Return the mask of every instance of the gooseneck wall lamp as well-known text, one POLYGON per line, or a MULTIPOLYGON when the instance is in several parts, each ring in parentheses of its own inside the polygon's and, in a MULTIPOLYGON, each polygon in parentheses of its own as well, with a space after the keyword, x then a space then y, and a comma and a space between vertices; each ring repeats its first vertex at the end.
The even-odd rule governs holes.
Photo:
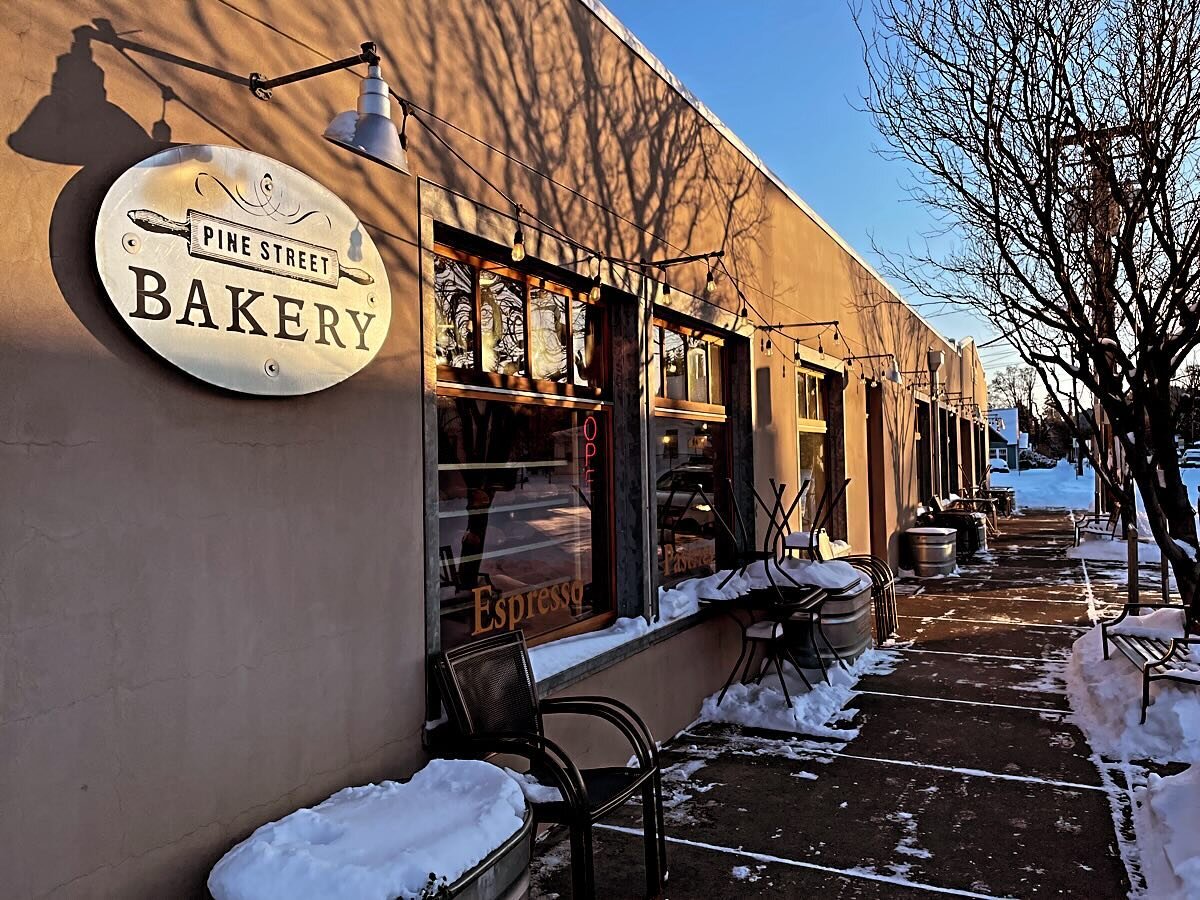
POLYGON ((249 78, 249 88, 260 100, 269 100, 273 89, 366 63, 368 76, 362 80, 356 109, 339 113, 330 123, 323 135, 327 140, 356 154, 405 175, 410 175, 404 137, 397 129, 391 117, 391 99, 389 87, 381 76, 380 59, 374 42, 364 42, 359 54, 268 80, 258 73, 252 73, 249 78))

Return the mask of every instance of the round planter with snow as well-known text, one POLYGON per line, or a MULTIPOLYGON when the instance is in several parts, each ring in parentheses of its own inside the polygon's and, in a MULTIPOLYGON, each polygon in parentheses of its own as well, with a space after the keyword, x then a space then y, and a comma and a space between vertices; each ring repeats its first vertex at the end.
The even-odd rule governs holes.
POLYGON ((501 769, 486 762, 470 760, 434 760, 405 783, 390 782, 343 789, 316 806, 299 810, 261 827, 225 855, 212 870, 207 884, 214 900, 265 900, 271 898, 338 900, 422 900, 426 898, 463 898, 467 900, 516 900, 527 895, 533 821, 519 784, 501 769))

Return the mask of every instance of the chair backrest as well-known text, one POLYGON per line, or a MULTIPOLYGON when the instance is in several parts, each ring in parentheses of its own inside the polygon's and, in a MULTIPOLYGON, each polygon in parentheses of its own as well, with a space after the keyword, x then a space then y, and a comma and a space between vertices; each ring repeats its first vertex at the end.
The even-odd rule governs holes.
POLYGON ((503 732, 542 733, 536 686, 523 634, 518 631, 491 636, 447 651, 440 656, 437 667, 444 694, 443 700, 452 723, 465 737, 503 732))

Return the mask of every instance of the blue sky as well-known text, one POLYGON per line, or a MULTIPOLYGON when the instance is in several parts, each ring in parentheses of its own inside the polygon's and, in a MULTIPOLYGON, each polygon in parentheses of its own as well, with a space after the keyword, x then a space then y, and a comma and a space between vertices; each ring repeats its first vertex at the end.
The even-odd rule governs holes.
MULTIPOLYGON (((883 143, 868 114, 859 110, 866 81, 859 38, 845 0, 754 0, 738 3, 710 0, 604 0, 609 9, 801 197, 872 263, 879 265, 871 240, 892 253, 901 252, 929 228, 930 218, 920 206, 908 200, 903 186, 907 177, 904 165, 881 158, 874 150, 883 143)), ((947 337, 974 336, 980 343, 995 334, 986 322, 965 312, 945 313, 934 307, 921 310, 947 337)), ((1014 352, 1005 344, 983 351, 990 371, 1016 361, 1014 352)))

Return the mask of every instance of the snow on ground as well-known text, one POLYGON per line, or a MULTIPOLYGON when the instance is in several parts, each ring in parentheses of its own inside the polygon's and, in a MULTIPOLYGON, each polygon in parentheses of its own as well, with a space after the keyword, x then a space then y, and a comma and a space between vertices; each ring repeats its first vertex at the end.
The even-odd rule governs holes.
POLYGON ((770 674, 759 684, 733 683, 719 705, 716 693, 704 700, 700 717, 702 721, 719 722, 778 731, 804 734, 846 741, 857 736, 857 728, 834 726, 853 716, 853 712, 842 709, 854 693, 853 687, 863 675, 889 675, 899 663, 899 654, 893 651, 870 649, 847 669, 835 665, 828 670, 830 683, 820 682, 815 674, 808 674, 815 687, 808 691, 794 669, 785 663, 785 676, 791 700, 790 707, 786 701, 777 674, 770 674))
MULTIPOLYGON (((1084 539, 1078 547, 1071 547, 1066 550, 1069 558, 1125 564, 1127 560, 1128 549, 1125 541, 1101 537, 1089 537, 1084 539)), ((1139 565, 1161 565, 1161 552, 1157 544, 1139 540, 1138 555, 1139 565)))
POLYGON ((207 886, 216 900, 260 900, 284 896, 296 900, 384 900, 430 896, 443 879, 451 884, 521 828, 526 806, 519 786, 502 769, 485 762, 469 760, 433 760, 407 783, 387 782, 343 789, 315 807, 303 809, 261 827, 223 857, 211 871, 207 886), (429 883, 434 872, 436 884, 429 883))
POLYGON ((658 629, 673 621, 697 613, 700 599, 730 600, 744 595, 754 588, 766 588, 773 582, 782 586, 789 585, 788 577, 799 583, 839 589, 860 583, 861 575, 847 563, 838 561, 815 563, 807 560, 785 559, 781 566, 772 566, 770 579, 764 563, 759 562, 747 567, 744 575, 734 575, 721 589, 720 584, 731 572, 724 570, 711 576, 683 581, 673 587, 659 589, 659 618, 652 623, 640 618, 620 618, 609 628, 569 637, 531 648, 529 653, 535 679, 540 681, 658 629))
MULTIPOLYGON (((1200 688, 1163 682, 1153 685, 1146 723, 1140 724, 1141 673, 1114 649, 1109 660, 1104 660, 1099 625, 1075 641, 1066 677, 1073 717, 1096 752, 1134 772, 1133 760, 1191 763, 1182 773, 1165 777, 1150 774, 1146 784, 1135 789, 1134 823, 1149 896, 1159 900, 1191 900, 1200 896, 1200 688)), ((1128 633, 1169 637, 1182 633, 1182 614, 1176 611, 1160 610, 1146 616, 1128 618, 1117 627, 1128 633)), ((1191 650, 1200 659, 1200 647, 1191 650)))
POLYGON ((1084 474, 1076 478, 1074 466, 1062 459, 1054 469, 1034 469, 990 474, 991 487, 1010 487, 1016 489, 1016 499, 1018 507, 1055 509, 1060 508, 1077 510, 1089 509, 1093 506, 1095 483, 1093 471, 1085 465, 1084 474))

